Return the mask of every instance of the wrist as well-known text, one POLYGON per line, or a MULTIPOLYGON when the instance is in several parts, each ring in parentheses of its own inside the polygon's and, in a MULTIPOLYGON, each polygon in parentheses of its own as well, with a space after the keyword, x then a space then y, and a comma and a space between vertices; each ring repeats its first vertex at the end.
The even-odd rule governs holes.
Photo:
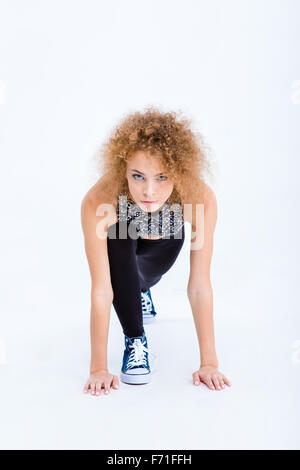
POLYGON ((218 361, 201 361, 200 367, 209 366, 213 367, 218 368, 219 364, 218 365, 218 361))
POLYGON ((206 357, 208 358, 200 360, 200 367, 209 366, 218 368, 219 367, 219 363, 217 358, 215 357, 211 357, 213 358, 206 357))
POLYGON ((103 370, 108 370, 108 364, 107 357, 94 357, 92 356, 89 363, 90 370, 90 374, 91 373, 103 370))
POLYGON ((101 372, 108 372, 108 369, 106 368, 93 368, 95 369, 90 369, 90 374, 93 374, 101 372))
POLYGON ((106 361, 95 361, 91 360, 90 363, 90 372, 91 374, 97 372, 101 371, 105 371, 108 372, 108 365, 106 361))

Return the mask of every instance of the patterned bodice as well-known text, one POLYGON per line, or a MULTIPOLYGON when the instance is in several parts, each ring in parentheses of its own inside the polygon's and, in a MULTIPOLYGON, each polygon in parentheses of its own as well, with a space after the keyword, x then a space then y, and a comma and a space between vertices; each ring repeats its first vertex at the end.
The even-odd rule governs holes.
POLYGON ((170 205, 167 200, 164 204, 161 209, 153 212, 148 212, 144 211, 129 197, 124 193, 120 193, 118 200, 118 221, 134 224, 137 234, 142 237, 154 237, 158 236, 163 237, 172 237, 178 233, 184 226, 184 222, 181 203, 175 203, 170 205))

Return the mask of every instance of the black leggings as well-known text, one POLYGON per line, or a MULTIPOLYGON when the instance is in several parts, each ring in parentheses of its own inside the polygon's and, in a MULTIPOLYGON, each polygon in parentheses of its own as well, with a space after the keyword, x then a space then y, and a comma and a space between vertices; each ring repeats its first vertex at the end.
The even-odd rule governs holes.
POLYGON ((167 272, 174 263, 183 245, 185 236, 184 224, 179 233, 172 237, 153 240, 142 238, 132 239, 128 234, 126 238, 119 238, 118 221, 114 234, 115 239, 110 237, 110 232, 113 226, 109 227, 107 242, 110 267, 111 281, 114 295, 113 300, 113 304, 125 335, 129 337, 142 336, 144 331, 143 324, 141 297, 141 291, 146 291, 160 280, 163 274, 167 272))

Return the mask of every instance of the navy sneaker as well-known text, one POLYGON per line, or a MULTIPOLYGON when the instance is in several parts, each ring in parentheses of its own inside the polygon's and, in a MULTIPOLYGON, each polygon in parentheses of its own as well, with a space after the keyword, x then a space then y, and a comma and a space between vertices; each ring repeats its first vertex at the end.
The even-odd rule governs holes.
POLYGON ((143 324, 148 324, 153 323, 156 319, 157 312, 155 310, 153 303, 151 293, 149 288, 146 292, 141 291, 142 310, 143 320, 143 324))
POLYGON ((123 382, 131 384, 142 384, 150 382, 151 374, 148 357, 149 350, 148 349, 147 339, 144 331, 142 336, 133 337, 129 337, 125 335, 125 348, 123 358, 123 362, 121 370, 120 378, 123 382))

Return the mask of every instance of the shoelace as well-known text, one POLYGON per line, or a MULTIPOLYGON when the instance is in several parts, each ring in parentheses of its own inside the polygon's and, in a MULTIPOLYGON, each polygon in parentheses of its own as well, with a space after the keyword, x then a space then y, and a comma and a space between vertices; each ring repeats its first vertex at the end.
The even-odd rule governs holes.
POLYGON ((144 345, 141 340, 142 339, 135 339, 132 345, 128 345, 132 350, 130 354, 127 367, 128 369, 137 366, 141 365, 143 366, 147 366, 147 360, 146 362, 145 352, 150 352, 144 345))
POLYGON ((144 313, 149 312, 153 311, 152 310, 152 303, 150 298, 147 293, 148 292, 141 292, 142 308, 144 313))
POLYGON ((153 359, 152 363, 154 364, 154 362, 157 357, 157 355, 156 355, 150 351, 142 344, 140 339, 135 339, 132 346, 129 345, 130 348, 134 348, 129 357, 129 360, 127 364, 127 369, 129 369, 137 365, 146 365, 146 359, 144 353, 144 352, 148 352, 152 357, 153 359))

